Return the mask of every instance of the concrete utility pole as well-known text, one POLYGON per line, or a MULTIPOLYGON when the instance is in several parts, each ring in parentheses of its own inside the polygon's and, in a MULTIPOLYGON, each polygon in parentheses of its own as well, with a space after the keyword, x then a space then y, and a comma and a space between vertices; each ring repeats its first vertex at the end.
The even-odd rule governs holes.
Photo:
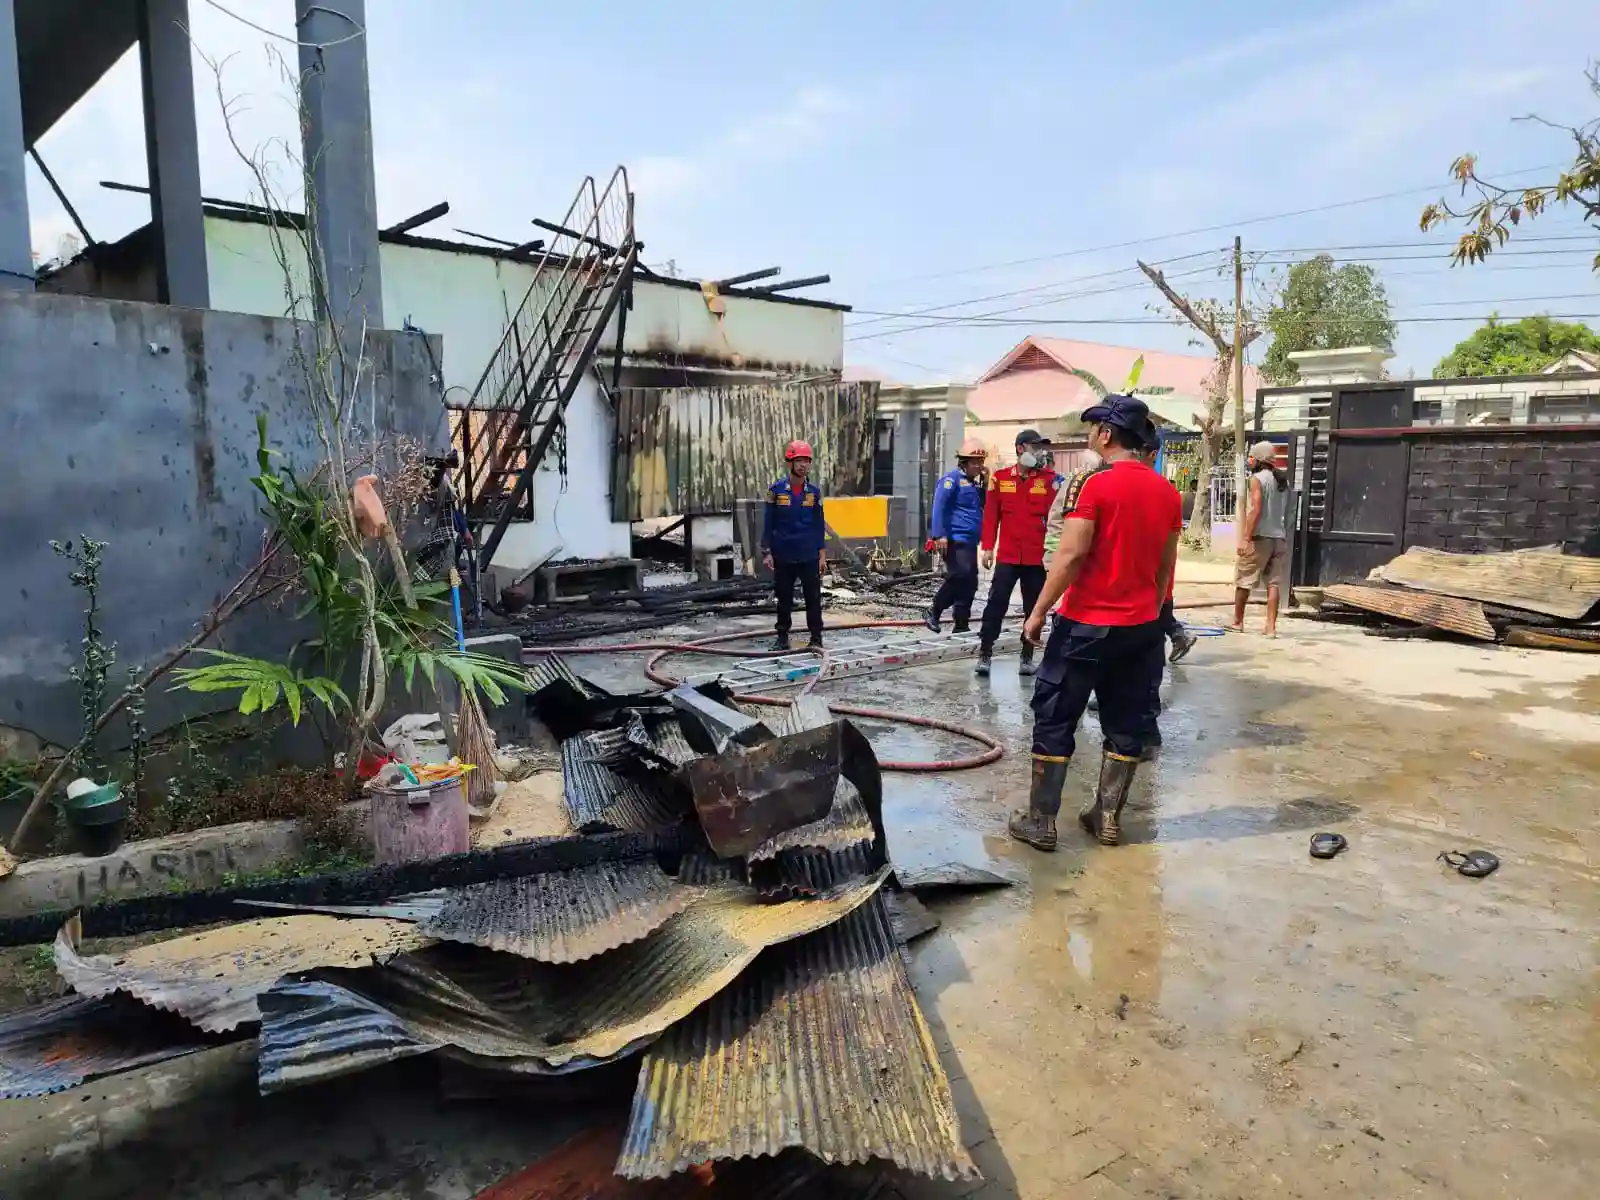
POLYGON ((0 0, 0 289, 30 291, 35 289, 26 183, 24 132, 21 105, 18 52, 12 0, 0 0))
POLYGON ((157 273, 159 301, 194 308, 210 307, 200 174, 194 86, 187 0, 142 0, 138 7, 140 55, 152 221, 157 237, 157 273))
POLYGON ((1245 347, 1243 332, 1244 319, 1243 296, 1242 239, 1236 235, 1234 249, 1235 291, 1235 317, 1233 335, 1233 382, 1235 397, 1234 428, 1235 452, 1235 532, 1242 528, 1246 498, 1246 470, 1244 372, 1243 356, 1245 347))
POLYGON ((328 310, 318 315, 344 327, 353 341, 359 341, 363 321, 370 330, 384 327, 367 58, 368 39, 365 0, 295 0, 302 91, 304 158, 314 195, 315 231, 323 262, 326 296, 316 297, 328 310))

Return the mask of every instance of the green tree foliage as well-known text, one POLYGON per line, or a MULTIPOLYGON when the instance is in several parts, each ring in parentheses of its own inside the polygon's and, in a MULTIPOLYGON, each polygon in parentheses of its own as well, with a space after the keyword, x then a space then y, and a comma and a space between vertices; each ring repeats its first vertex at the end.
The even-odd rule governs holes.
MULTIPOLYGON (((1581 209, 1584 221, 1600 226, 1600 116, 1580 125, 1564 126, 1535 116, 1525 118, 1567 132, 1575 145, 1574 161, 1557 175, 1556 180, 1529 187, 1509 188, 1485 179, 1478 172, 1478 158, 1471 154, 1461 155, 1451 166, 1451 174, 1459 184, 1461 199, 1454 203, 1442 199, 1425 207, 1419 225, 1424 232, 1438 225, 1459 222, 1466 226, 1451 256, 1460 264, 1480 262, 1511 238, 1511 229, 1544 213, 1552 202, 1581 209)), ((1586 73, 1592 94, 1600 101, 1600 64, 1591 64, 1586 73)), ((1600 253, 1593 260, 1593 268, 1600 272, 1600 253)))
POLYGON ((1292 352, 1366 345, 1392 348, 1396 329, 1384 287, 1371 267, 1362 263, 1337 266, 1330 255, 1322 254, 1293 266, 1264 322, 1273 336, 1260 371, 1273 385, 1291 385, 1299 381, 1298 368, 1287 357, 1292 352))
POLYGON ((1536 374, 1573 350, 1600 352, 1600 336, 1584 325, 1556 321, 1547 316, 1533 316, 1509 323, 1492 319, 1459 344, 1434 368, 1433 377, 1440 378, 1536 374))

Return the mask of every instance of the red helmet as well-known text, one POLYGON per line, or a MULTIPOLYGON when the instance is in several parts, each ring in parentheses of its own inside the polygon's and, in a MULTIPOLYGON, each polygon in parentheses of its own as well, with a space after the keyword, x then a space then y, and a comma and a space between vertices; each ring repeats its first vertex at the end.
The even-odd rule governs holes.
POLYGON ((795 440, 790 442, 786 448, 784 457, 786 461, 798 458, 814 458, 812 448, 809 442, 802 440, 795 440))

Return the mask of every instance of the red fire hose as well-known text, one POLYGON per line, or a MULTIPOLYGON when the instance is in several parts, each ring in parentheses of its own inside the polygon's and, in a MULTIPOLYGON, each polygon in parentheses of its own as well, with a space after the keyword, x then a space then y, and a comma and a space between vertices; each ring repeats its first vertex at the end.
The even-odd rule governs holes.
MULTIPOLYGON (((831 710, 839 714, 942 731, 983 745, 987 749, 975 755, 936 761, 882 761, 880 769, 902 772, 939 772, 976 768, 996 761, 1004 754, 1000 742, 988 733, 937 718, 873 708, 829 702, 831 710)), ((687 642, 652 641, 603 645, 589 644, 524 648, 530 653, 579 654, 655 651, 644 667, 649 680, 669 688, 682 682, 657 669, 659 662, 676 653, 693 653, 744 658, 772 658, 786 652, 725 649, 721 643, 760 636, 771 636, 765 631, 749 631, 714 636, 687 642)), ((919 627, 922 621, 901 619, 845 622, 826 626, 831 631, 860 628, 919 627)), ((755 693, 737 693, 735 698, 743 702, 777 706, 788 705, 789 699, 755 693)), ((805 683, 798 694, 805 695, 815 687, 828 660, 824 649, 818 673, 805 683)))

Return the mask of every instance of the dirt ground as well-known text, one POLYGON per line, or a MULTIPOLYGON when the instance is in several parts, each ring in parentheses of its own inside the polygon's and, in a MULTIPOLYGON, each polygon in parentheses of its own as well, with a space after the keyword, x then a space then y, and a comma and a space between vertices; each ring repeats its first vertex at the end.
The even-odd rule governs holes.
MULTIPOLYGON (((1358 631, 1285 618, 1276 642, 1254 635, 1210 637, 1168 677, 1162 758, 1140 773, 1119 849, 1091 847, 1066 812, 1088 793, 1098 762, 1098 727, 1086 717, 1068 786, 1061 851, 1048 857, 1007 841, 1005 813, 1026 798, 1029 683, 1006 658, 982 681, 960 660, 823 688, 855 702, 940 715, 997 733, 1008 749, 1000 764, 960 774, 889 777, 885 807, 892 859, 905 866, 962 860, 1014 878, 1013 889, 934 903, 945 926, 913 947, 913 977, 954 1085, 966 1140, 987 1178, 983 1185, 899 1184, 902 1197, 1359 1197, 1497 1200, 1586 1193, 1600 1145, 1600 657, 1370 638, 1358 631), (1434 860, 1441 849, 1491 848, 1504 865, 1487 880, 1465 880, 1434 860), (1345 833, 1351 849, 1331 862, 1308 858, 1308 837, 1322 828, 1345 833)), ((232 1051, 48 1099, 0 1104, 0 1177, 29 1181, 21 1196, 72 1183, 77 1197, 468 1197, 568 1129, 505 1105, 470 1110, 443 1104, 425 1073, 395 1074, 377 1091, 317 1089, 264 1102, 251 1096, 248 1062, 232 1051), (152 1183, 151 1167, 183 1159, 182 1189, 152 1183)), ((897 727, 868 726, 882 757, 944 757, 960 748, 951 738, 897 727)), ((603 682, 638 683, 637 659, 608 655, 577 664, 603 682)), ((1220 624, 1222 611, 1189 611, 1191 622, 1220 624)))

